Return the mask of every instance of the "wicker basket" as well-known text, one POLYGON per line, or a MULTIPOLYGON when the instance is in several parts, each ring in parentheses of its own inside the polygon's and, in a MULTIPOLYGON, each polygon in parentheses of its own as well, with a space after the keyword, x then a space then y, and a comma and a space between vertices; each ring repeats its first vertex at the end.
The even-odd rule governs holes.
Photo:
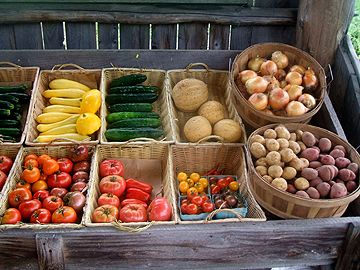
POLYGON ((175 176, 181 171, 189 173, 194 172, 205 173, 219 163, 225 166, 225 174, 238 176, 239 184, 239 190, 246 201, 248 208, 247 217, 239 219, 235 218, 222 219, 209 221, 204 220, 198 221, 178 221, 182 224, 210 223, 225 222, 248 221, 265 221, 266 217, 264 213, 253 197, 248 186, 248 175, 245 162, 245 157, 243 147, 235 144, 231 145, 173 145, 171 151, 173 159, 173 178, 172 178, 177 195, 178 182, 175 176))
POLYGON ((239 102, 239 106, 236 107, 242 118, 250 125, 255 128, 258 128, 265 125, 273 123, 308 123, 314 115, 318 112, 322 105, 326 89, 326 79, 324 71, 320 64, 315 59, 305 52, 289 45, 278 43, 263 43, 254 45, 246 49, 236 57, 232 66, 231 75, 231 81, 233 92, 239 102), (247 64, 250 59, 258 56, 266 58, 269 58, 273 52, 279 50, 286 54, 289 60, 289 66, 297 64, 307 67, 311 67, 314 71, 319 80, 319 85, 313 94, 317 102, 316 107, 303 115, 291 117, 270 115, 255 109, 248 100, 249 96, 243 84, 238 86, 235 82, 240 71, 247 69, 247 64))
POLYGON ((121 230, 127 231, 127 229, 136 226, 146 228, 153 225, 175 224, 178 219, 177 212, 174 210, 176 206, 174 192, 173 183, 169 180, 173 178, 171 169, 172 165, 169 155, 169 144, 163 144, 156 142, 158 143, 144 144, 129 144, 117 146, 101 145, 97 147, 97 153, 91 165, 92 179, 89 189, 90 202, 85 209, 85 226, 115 226, 121 230), (92 223, 91 216, 93 212, 98 206, 97 202, 98 198, 101 194, 99 188, 100 177, 99 176, 99 163, 105 159, 110 159, 119 159, 125 164, 125 178, 132 177, 140 180, 146 182, 147 175, 151 174, 154 175, 154 170, 159 171, 159 175, 161 172, 161 179, 152 179, 156 181, 152 183, 154 187, 152 194, 152 198, 156 195, 161 193, 161 195, 167 198, 173 209, 172 220, 164 222, 141 222, 113 224, 111 223, 92 223), (126 171, 126 164, 135 168, 133 171, 126 171))
MULTIPOLYGON (((107 68, 102 71, 101 91, 102 93, 102 113, 101 140, 101 144, 116 145, 120 145, 128 142, 108 142, 105 136, 105 133, 107 125, 106 117, 109 112, 108 112, 105 100, 106 94, 112 80, 118 77, 135 73, 139 73, 147 75, 147 79, 142 85, 151 85, 159 87, 160 91, 159 97, 153 104, 153 111, 159 114, 161 119, 162 127, 163 128, 165 137, 158 141, 167 144, 173 143, 175 141, 174 134, 171 124, 168 102, 168 94, 166 90, 165 83, 165 78, 166 72, 162 70, 150 69, 122 68, 107 68)), ((153 143, 154 139, 148 140, 140 138, 133 141, 131 139, 131 143, 153 143)))
POLYGON ((18 149, 22 145, 25 140, 26 134, 28 130, 28 125, 30 118, 31 112, 28 113, 29 109, 34 101, 34 95, 39 75, 40 67, 23 67, 7 62, 0 62, 0 65, 8 65, 12 67, 0 67, 0 85, 3 86, 15 85, 21 83, 25 84, 29 86, 28 94, 31 96, 29 104, 23 109, 22 114, 21 122, 22 126, 22 134, 19 142, 14 143, 6 142, 0 142, 1 145, 11 146, 12 145, 18 145, 18 149))
POLYGON ((20 149, 20 146, 18 145, 8 145, 5 147, 0 148, 0 155, 3 156, 3 155, 7 156, 13 160, 13 165, 11 169, 8 174, 7 179, 2 189, 0 189, 0 202, 4 195, 5 194, 7 194, 7 191, 9 187, 9 183, 13 177, 14 171, 14 166, 17 155, 20 149))
MULTIPOLYGON (((22 164, 25 156, 31 153, 38 155, 46 154, 52 157, 56 158, 65 157, 68 155, 69 151, 72 146, 63 146, 65 145, 58 146, 49 145, 44 147, 24 147, 20 148, 19 153, 15 161, 12 169, 13 171, 9 180, 7 184, 6 190, 3 196, 0 201, 0 217, 4 214, 5 210, 9 208, 8 200, 8 196, 11 191, 15 189, 16 183, 20 177, 23 170, 22 164)), ((84 223, 85 214, 85 210, 89 201, 89 192, 87 192, 86 199, 86 203, 84 207, 84 212, 81 219, 80 223, 56 224, 39 224, 23 223, 11 225, 0 225, 0 229, 25 228, 37 229, 41 229, 72 228, 81 228, 84 223)), ((92 171, 90 171, 88 185, 91 186, 91 179, 93 179, 92 171)), ((89 151, 94 152, 95 150, 95 146, 89 145, 89 151)), ((92 163, 94 159, 96 154, 94 153, 92 156, 92 163)))
MULTIPOLYGON (((31 146, 36 146, 47 145, 47 143, 39 143, 33 142, 37 137, 39 133, 36 127, 37 127, 36 117, 41 114, 43 110, 46 106, 50 105, 47 98, 43 97, 43 92, 48 89, 48 85, 52 80, 61 78, 73 80, 82 83, 86 85, 92 89, 100 89, 101 69, 83 69, 83 68, 73 64, 65 64, 63 65, 57 65, 51 70, 44 70, 40 72, 40 74, 37 87, 36 88, 34 96, 34 101, 32 104, 30 116, 29 121, 29 125, 25 143, 31 146), (63 67, 74 67, 77 69, 62 70, 63 67), (59 68, 56 70, 57 66, 59 68)), ((92 135, 91 141, 81 142, 87 144, 95 144, 99 143, 100 132, 99 131, 92 135)), ((69 144, 69 141, 57 141, 52 144, 57 145, 62 145, 69 144)), ((97 113, 97 114, 101 119, 101 107, 97 113)))
MULTIPOLYGON (((360 194, 360 186, 353 192, 345 197, 337 199, 310 199, 297 196, 285 191, 282 191, 274 187, 264 180, 255 170, 250 154, 248 153, 249 168, 251 173, 250 182, 250 186, 256 199, 260 205, 270 212, 282 218, 291 218, 295 219, 304 218, 340 217, 344 213, 350 202, 356 199, 360 194)), ((334 143, 344 146, 352 162, 360 164, 360 156, 354 148, 348 143, 330 131, 317 127, 305 124, 297 123, 284 124, 290 131, 294 131, 298 129, 311 132, 317 137, 327 137, 334 143)), ((272 124, 258 129, 249 136, 249 142, 255 134, 263 134, 266 129, 273 128, 278 124, 272 124)))
MULTIPOLYGON (((242 136, 240 140, 241 143, 245 143, 246 139, 246 134, 244 126, 233 104, 232 99, 231 88, 229 82, 229 76, 227 71, 209 69, 207 65, 202 63, 197 63, 193 64, 189 64, 186 69, 172 70, 168 71, 167 75, 169 82, 170 93, 174 86, 180 81, 186 78, 193 78, 198 79, 208 84, 209 96, 208 100, 215 100, 225 105, 226 113, 226 118, 230 118, 240 124, 242 131, 242 136), (205 68, 205 70, 191 69, 191 68, 199 65, 205 68)), ((188 144, 183 131, 183 128, 186 122, 192 117, 197 116, 196 112, 188 113, 182 112, 177 109, 170 96, 170 102, 172 117, 176 140, 176 144, 183 143, 188 144)), ((217 136, 209 136, 211 139, 217 136)), ((205 138, 205 143, 207 143, 205 138)))

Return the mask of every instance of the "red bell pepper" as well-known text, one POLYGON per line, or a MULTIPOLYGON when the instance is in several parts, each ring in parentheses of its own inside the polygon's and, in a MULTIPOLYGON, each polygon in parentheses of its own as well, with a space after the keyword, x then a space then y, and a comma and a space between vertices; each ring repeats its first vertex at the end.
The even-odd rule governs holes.
POLYGON ((136 199, 124 199, 121 203, 121 208, 125 206, 125 205, 132 204, 140 204, 144 206, 146 209, 148 205, 146 205, 148 204, 140 200, 136 199))
POLYGON ((148 184, 132 178, 130 178, 126 180, 126 188, 137 188, 142 190, 150 194, 151 194, 153 188, 152 186, 148 184))
POLYGON ((142 201, 146 203, 148 202, 150 198, 150 194, 140 189, 136 188, 128 188, 126 191, 126 199, 137 199, 142 201))

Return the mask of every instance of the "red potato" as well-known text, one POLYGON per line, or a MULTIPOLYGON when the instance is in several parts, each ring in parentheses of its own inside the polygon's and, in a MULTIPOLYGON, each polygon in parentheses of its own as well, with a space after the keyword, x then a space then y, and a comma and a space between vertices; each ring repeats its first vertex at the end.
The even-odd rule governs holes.
POLYGON ((302 140, 307 147, 311 147, 315 145, 317 141, 315 137, 312 133, 306 131, 304 132, 303 132, 302 136, 302 140))
POLYGON ((310 198, 317 199, 319 199, 320 198, 320 194, 318 190, 317 189, 313 187, 309 187, 306 191, 310 198))
POLYGON ((336 145, 334 148, 334 149, 338 149, 344 152, 346 156, 346 150, 344 146, 340 145, 336 145))
POLYGON ((346 187, 349 193, 351 193, 357 189, 357 185, 356 182, 352 181, 348 181, 347 183, 346 181, 346 187))
POLYGON ((287 186, 287 190, 286 191, 290 193, 294 194, 298 191, 297 190, 294 186, 293 184, 288 184, 287 186))
POLYGON ((336 183, 331 187, 330 194, 330 198, 332 199, 339 198, 343 197, 347 195, 347 189, 345 185, 340 183, 336 183))
POLYGON ((305 191, 301 190, 299 192, 298 190, 295 194, 295 195, 305 198, 310 198, 310 197, 305 191))
POLYGON ((333 186, 336 182, 332 180, 328 182, 330 185, 331 186, 333 186))
POLYGON ((356 176, 354 172, 348 169, 341 169, 339 172, 339 178, 344 181, 346 182, 347 181, 352 181, 356 179, 356 176))
POLYGON ((300 157, 305 158, 309 161, 309 162, 318 160, 320 152, 318 152, 320 151, 314 148, 308 148, 304 150, 303 150, 300 155, 300 157))
POLYGON ((327 138, 320 138, 319 143, 320 144, 318 144, 321 151, 321 152, 325 153, 329 152, 332 146, 332 145, 331 141, 327 138))
POLYGON ((350 160, 344 157, 339 157, 335 160, 335 164, 339 169, 346 168, 351 162, 350 160))
POLYGON ((336 178, 335 181, 336 183, 340 183, 345 185, 345 182, 343 180, 336 178))
POLYGON ((318 177, 316 178, 311 181, 310 180, 310 185, 311 187, 315 187, 321 183, 323 182, 321 178, 318 177))
POLYGON ((335 147, 330 153, 331 156, 335 159, 339 157, 345 157, 345 152, 339 149, 335 149, 335 147))
POLYGON ((350 163, 347 167, 348 169, 352 171, 356 174, 357 174, 358 170, 358 164, 354 163, 350 163))
POLYGON ((320 162, 324 165, 335 165, 335 159, 330 155, 322 155, 319 160, 320 160, 320 162))
POLYGON ((304 168, 301 172, 301 176, 305 178, 310 181, 316 179, 318 176, 318 171, 316 169, 310 168, 304 168))
POLYGON ((323 182, 319 184, 316 187, 316 188, 318 191, 321 197, 327 197, 331 189, 331 188, 330 184, 326 182, 323 182))
POLYGON ((309 167, 315 169, 323 165, 322 164, 320 161, 312 161, 309 163, 309 167))

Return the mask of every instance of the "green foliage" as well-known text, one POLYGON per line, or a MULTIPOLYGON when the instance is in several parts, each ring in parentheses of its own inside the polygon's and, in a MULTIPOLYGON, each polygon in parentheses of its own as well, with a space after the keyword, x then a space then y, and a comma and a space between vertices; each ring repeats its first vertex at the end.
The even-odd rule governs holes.
POLYGON ((351 39, 356 52, 359 57, 360 55, 360 0, 356 0, 355 3, 355 16, 354 16, 350 25, 348 33, 351 39))

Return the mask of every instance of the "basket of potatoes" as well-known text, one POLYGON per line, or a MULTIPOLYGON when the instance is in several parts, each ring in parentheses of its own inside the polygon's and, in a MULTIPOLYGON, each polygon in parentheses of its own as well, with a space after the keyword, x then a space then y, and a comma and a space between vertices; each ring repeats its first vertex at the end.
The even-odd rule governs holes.
POLYGON ((282 218, 310 218, 339 217, 344 213, 350 202, 356 199, 360 194, 358 167, 360 163, 360 155, 351 145, 330 131, 306 124, 290 123, 288 124, 271 124, 255 130, 250 136, 247 145, 249 158, 248 160, 251 174, 250 181, 250 186, 256 199, 260 205, 270 212, 282 218))

